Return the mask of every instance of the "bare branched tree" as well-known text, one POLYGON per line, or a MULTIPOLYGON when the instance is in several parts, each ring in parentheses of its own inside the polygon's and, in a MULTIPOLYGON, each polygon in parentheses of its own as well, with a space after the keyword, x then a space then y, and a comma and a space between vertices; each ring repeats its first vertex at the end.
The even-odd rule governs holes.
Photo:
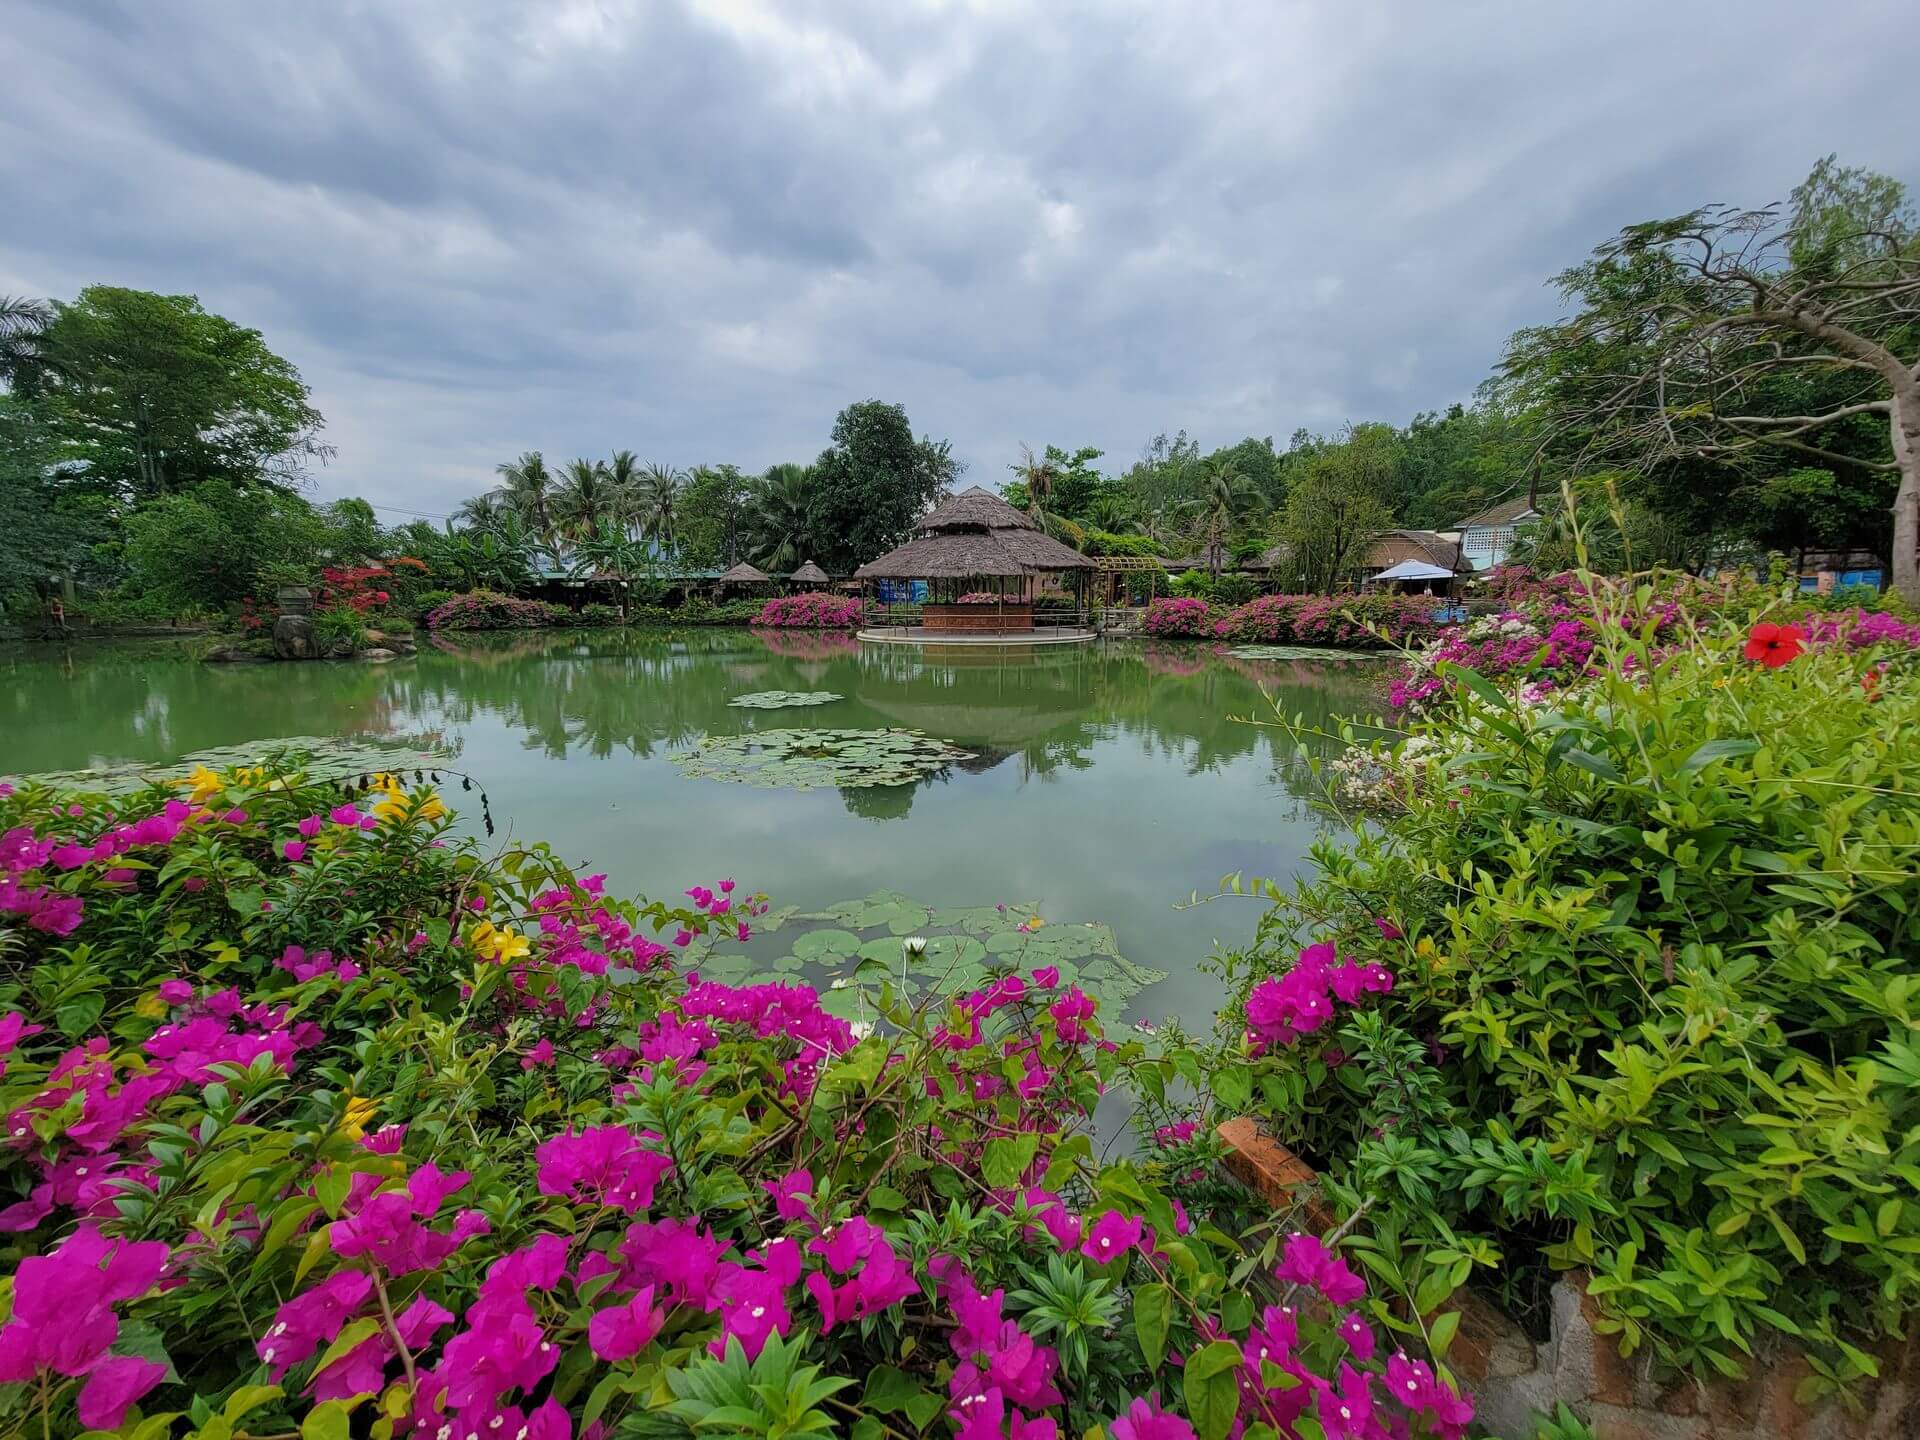
POLYGON ((1785 453, 1897 475, 1891 560, 1893 584, 1911 602, 1920 603, 1920 245, 1899 214, 1884 225, 1845 226, 1803 202, 1792 212, 1709 207, 1674 219, 1629 228, 1560 282, 1590 308, 1573 320, 1521 333, 1505 363, 1509 376, 1530 376, 1549 414, 1542 451, 1553 450, 1575 475, 1695 459, 1738 465, 1785 453))

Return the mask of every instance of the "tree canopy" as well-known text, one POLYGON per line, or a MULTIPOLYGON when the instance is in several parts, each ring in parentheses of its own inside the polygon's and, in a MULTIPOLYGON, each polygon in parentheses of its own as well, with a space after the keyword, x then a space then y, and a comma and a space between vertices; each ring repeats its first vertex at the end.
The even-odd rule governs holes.
POLYGON ((903 406, 870 399, 849 405, 836 417, 829 446, 821 452, 813 467, 813 559, 832 573, 846 574, 909 537, 917 520, 962 471, 947 442, 915 437, 903 406))
POLYGON ((56 420, 65 454, 136 501, 177 492, 211 481, 237 486, 297 483, 309 462, 329 453, 318 438, 323 422, 296 367, 267 347, 260 333, 206 311, 196 299, 96 284, 70 302, 54 302, 43 342, 45 363, 27 391, 44 395, 56 420))

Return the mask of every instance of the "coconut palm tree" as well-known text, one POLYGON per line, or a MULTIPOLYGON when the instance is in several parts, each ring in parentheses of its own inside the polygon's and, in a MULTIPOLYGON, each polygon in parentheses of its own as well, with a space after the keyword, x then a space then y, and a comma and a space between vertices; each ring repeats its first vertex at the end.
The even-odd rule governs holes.
POLYGON ((541 453, 524 452, 517 460, 500 464, 497 469, 504 482, 502 487, 507 506, 517 514, 550 546, 555 534, 552 514, 553 478, 546 468, 541 453))
POLYGON ((637 539, 642 467, 633 451, 622 449, 615 452, 605 464, 607 481, 613 510, 613 517, 637 539))
POLYGON ((580 578, 607 577, 618 582, 619 605, 623 618, 627 615, 631 579, 646 568, 650 559, 650 547, 628 535, 624 526, 609 518, 602 518, 595 528, 577 536, 572 549, 573 573, 580 578))
POLYGON ((560 474, 559 488, 552 501, 551 508, 556 530, 564 536, 575 537, 597 531, 602 520, 612 518, 615 506, 609 472, 605 462, 576 459, 564 466, 560 474))
POLYGON ((1199 494, 1189 503, 1199 514, 1202 523, 1209 569, 1215 579, 1219 576, 1227 540, 1236 519, 1257 500, 1257 493, 1248 479, 1231 460, 1221 457, 1204 461, 1201 469, 1199 494))
POLYGON ((1044 526, 1048 503, 1051 499, 1058 472, 1054 464, 1046 458, 1037 458, 1024 442, 1021 446, 1022 460, 1008 467, 1026 485, 1028 499, 1028 514, 1036 523, 1044 526))
POLYGON ((486 532, 497 530, 508 511, 504 490, 494 490, 468 498, 454 512, 450 523, 459 529, 486 532))
POLYGON ((54 319, 53 309, 47 303, 22 297, 0 296, 0 383, 16 390, 49 372, 55 367, 47 348, 47 332, 54 319))
POLYGON ((1108 493, 1096 496, 1088 508, 1087 520, 1092 527, 1113 534, 1136 533, 1140 528, 1136 507, 1128 497, 1118 494, 1108 493))
POLYGON ((812 466, 782 462, 770 467, 754 488, 750 529, 754 563, 773 575, 789 574, 810 557, 814 533, 814 471, 812 466))
POLYGON ((637 510, 641 533, 654 542, 662 554, 671 556, 675 548, 680 494, 684 481, 683 474, 671 466, 655 462, 645 466, 640 473, 640 486, 637 510))

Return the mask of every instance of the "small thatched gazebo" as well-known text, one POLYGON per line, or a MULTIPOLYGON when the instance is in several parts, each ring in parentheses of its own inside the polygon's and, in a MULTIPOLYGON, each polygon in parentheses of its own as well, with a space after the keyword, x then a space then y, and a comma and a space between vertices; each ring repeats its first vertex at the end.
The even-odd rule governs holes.
POLYGON ((770 592, 776 583, 766 574, 743 560, 721 574, 715 582, 716 592, 723 595, 730 590, 741 589, 748 590, 763 589, 770 592))
POLYGON ((831 577, 820 567, 809 559, 792 573, 789 579, 793 584, 820 587, 831 585, 831 577))
POLYGON ((855 571, 857 580, 926 580, 930 601, 923 607, 921 627, 930 631, 993 633, 1033 630, 1034 606, 1043 580, 1072 576, 1078 607, 1085 608, 1084 582, 1095 566, 1087 557, 1045 534, 1034 521, 994 494, 977 485, 947 499, 920 521, 916 537, 855 571))

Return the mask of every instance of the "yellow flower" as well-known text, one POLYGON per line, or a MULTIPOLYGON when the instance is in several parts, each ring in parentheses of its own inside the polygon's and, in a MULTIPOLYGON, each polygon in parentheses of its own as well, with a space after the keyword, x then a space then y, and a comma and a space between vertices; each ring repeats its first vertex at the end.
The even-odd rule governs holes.
POLYGON ((199 765, 185 778, 175 783, 189 787, 188 802, 197 805, 201 804, 226 787, 218 774, 204 765, 199 765))
POLYGON ((495 927, 491 922, 482 921, 469 932, 469 940, 479 957, 500 963, 523 957, 530 953, 529 941, 515 931, 495 927))
POLYGON ((378 1109, 379 1102, 371 1099, 349 1096, 340 1128, 341 1132, 350 1139, 359 1140, 364 1135, 366 1127, 378 1109))

